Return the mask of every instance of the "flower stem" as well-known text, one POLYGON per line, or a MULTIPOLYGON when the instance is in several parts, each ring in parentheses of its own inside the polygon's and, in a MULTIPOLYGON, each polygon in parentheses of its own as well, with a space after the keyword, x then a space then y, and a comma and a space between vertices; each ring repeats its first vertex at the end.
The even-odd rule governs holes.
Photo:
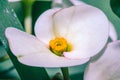
POLYGON ((61 69, 63 76, 64 80, 70 80, 68 67, 62 67, 61 69))
POLYGON ((26 32, 31 33, 32 33, 32 6, 35 1, 36 0, 22 0, 22 4, 24 13, 24 24, 26 32))

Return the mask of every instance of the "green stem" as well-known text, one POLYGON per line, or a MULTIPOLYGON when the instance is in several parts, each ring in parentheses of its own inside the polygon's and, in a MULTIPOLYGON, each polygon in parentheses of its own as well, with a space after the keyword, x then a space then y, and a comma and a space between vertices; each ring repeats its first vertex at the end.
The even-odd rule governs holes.
POLYGON ((70 80, 68 67, 65 67, 61 68, 61 69, 63 76, 64 80, 70 80))
POLYGON ((31 33, 32 33, 32 16, 31 18, 32 14, 32 6, 35 1, 36 0, 22 0, 22 4, 24 13, 24 24, 26 32, 31 33))

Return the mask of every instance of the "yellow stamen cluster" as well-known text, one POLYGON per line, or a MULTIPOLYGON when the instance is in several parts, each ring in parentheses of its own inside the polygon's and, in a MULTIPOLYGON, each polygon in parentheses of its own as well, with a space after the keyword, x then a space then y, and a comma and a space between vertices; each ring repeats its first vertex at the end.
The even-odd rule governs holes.
POLYGON ((62 38, 55 38, 54 40, 50 40, 49 44, 50 48, 50 50, 54 53, 59 56, 61 56, 64 51, 68 51, 67 50, 68 45, 66 39, 62 38))

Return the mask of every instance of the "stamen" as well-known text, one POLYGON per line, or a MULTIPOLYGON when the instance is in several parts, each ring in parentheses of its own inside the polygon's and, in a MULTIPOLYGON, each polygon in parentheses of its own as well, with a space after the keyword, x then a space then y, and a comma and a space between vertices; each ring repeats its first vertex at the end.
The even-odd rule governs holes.
POLYGON ((62 38, 55 38, 54 40, 50 40, 49 44, 50 50, 54 53, 59 56, 62 56, 62 53, 65 51, 67 51, 71 49, 69 47, 71 46, 67 44, 69 43, 67 43, 66 39, 62 38), (68 49, 68 48, 69 48, 70 49, 68 49))

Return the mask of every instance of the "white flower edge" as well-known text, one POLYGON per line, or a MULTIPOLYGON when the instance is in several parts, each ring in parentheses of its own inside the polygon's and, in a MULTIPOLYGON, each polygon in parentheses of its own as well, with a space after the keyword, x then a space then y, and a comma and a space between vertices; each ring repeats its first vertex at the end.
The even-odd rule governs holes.
POLYGON ((70 66, 79 65, 84 63, 88 61, 90 59, 88 58, 79 60, 75 60, 65 59, 67 58, 57 56, 50 51, 47 46, 43 45, 45 44, 40 41, 35 37, 29 34, 19 30, 15 28, 10 27, 6 29, 5 33, 7 38, 10 45, 9 45, 11 50, 16 57, 17 57, 20 62, 26 65, 32 66, 43 67, 66 67, 70 66))
MULTIPOLYGON (((110 21, 110 28, 109 37, 110 37, 112 41, 116 41, 118 36, 116 30, 115 31, 115 27, 110 21)), ((70 0, 73 5, 80 5, 85 4, 85 3, 79 0, 70 0)))
MULTIPOLYGON (((21 31, 14 28, 7 28, 5 34, 7 38, 10 45, 11 50, 16 57, 18 57, 18 59, 21 63, 32 66, 45 67, 63 67, 79 65, 84 63, 88 61, 90 57, 96 54, 102 49, 107 41, 109 29, 108 22, 106 16, 99 10, 93 7, 87 5, 83 5, 82 10, 88 11, 90 9, 91 9, 96 12, 94 13, 90 13, 93 15, 97 12, 99 15, 98 17, 96 14, 97 18, 91 16, 87 18, 85 18, 89 20, 87 23, 91 23, 86 25, 85 22, 82 21, 84 18, 84 17, 80 20, 83 26, 84 23, 85 25, 86 26, 91 25, 90 28, 82 26, 81 28, 77 27, 79 25, 81 24, 77 23, 78 25, 74 24, 73 23, 77 20, 75 19, 79 19, 78 12, 79 14, 79 8, 82 6, 76 6, 60 10, 61 9, 52 9, 47 11, 40 16, 37 21, 35 27, 35 32, 40 31, 41 28, 43 32, 36 34, 37 38, 33 36, 21 31), (57 35, 64 36, 68 41, 70 37, 72 41, 72 39, 72 35, 77 38, 73 39, 74 40, 78 40, 76 41, 75 42, 77 46, 78 42, 81 46, 81 48, 80 49, 78 44, 78 48, 76 48, 80 51, 74 50, 75 54, 71 55, 72 53, 70 52, 70 57, 64 55, 64 57, 61 57, 57 56, 51 52, 48 48, 49 45, 47 44, 49 41, 49 40, 53 39, 53 37, 56 37, 54 33, 58 33, 57 35), (64 13, 68 14, 68 11, 74 10, 75 9, 76 11, 75 16, 74 16, 72 25, 69 28, 70 28, 68 33, 73 33, 71 34, 65 37, 66 32, 66 31, 68 28, 68 26, 66 27, 64 27, 66 22, 64 22, 65 18, 58 15, 64 14, 64 13), (90 45, 91 44, 92 46, 94 43, 96 49, 95 50, 90 48, 85 54, 83 52, 88 50, 84 50, 84 49, 89 47, 86 47, 90 45), (90 44, 89 44, 84 46, 84 43, 80 42, 81 39, 83 41, 89 41, 90 39, 90 44), (98 21, 99 23, 92 25, 94 24, 88 19, 99 20, 98 21), (94 32, 93 33, 93 35, 90 35, 94 38, 89 38, 90 34, 86 33, 86 31, 94 32), (53 25, 51 21, 55 22, 56 21, 55 25, 59 26, 54 28, 50 26, 53 25), (47 34, 45 37, 45 33, 48 32, 48 35, 54 35, 48 39, 47 34), (48 21, 48 24, 51 24, 49 25, 43 24, 46 21, 48 21), (76 30, 80 30, 84 33, 81 34, 81 32, 77 31, 78 33, 76 33, 76 30), (52 28, 53 30, 51 31, 50 32, 48 27, 52 28), (101 23, 102 27, 95 27, 95 26, 99 26, 101 23), (63 24, 61 28, 61 25, 57 25, 62 23, 63 24), (42 35, 44 39, 41 39, 41 35, 42 35), (72 26, 76 27, 76 29, 75 30, 72 26), (101 19, 102 17, 102 21, 99 21, 100 18, 101 19), (79 35, 80 33, 80 41, 79 39, 79 35), (75 60, 75 59, 79 59, 80 60, 75 60), (99 43, 99 47, 98 44, 95 43, 99 43), (82 49, 85 51, 81 51, 82 49), (35 59, 32 58, 36 57, 35 58, 35 59), (63 21, 60 20, 62 19, 63 21), (53 31, 56 30, 55 32, 53 31), (83 36, 86 35, 88 36, 83 36), (83 38, 86 37, 88 38, 83 38), (90 49, 90 54, 89 52, 90 49), (42 23, 43 25, 41 25, 42 23), (46 39, 47 41, 45 41, 46 39), (80 56, 79 54, 80 52, 80 56), (102 31, 101 29, 102 28, 102 31), (61 33, 62 32, 64 33, 61 33), (96 33, 97 32, 99 33, 96 33), (83 47, 85 48, 82 48, 83 47)), ((71 19, 71 13, 65 17, 71 19)), ((68 21, 68 25, 70 22, 72 21, 68 21)), ((87 14, 89 14, 88 12, 87 14)), ((73 42, 74 44, 74 41, 73 42)))
POLYGON ((117 33, 113 24, 110 22, 110 31, 109 35, 112 41, 116 41, 118 37, 117 33))
POLYGON ((120 53, 119 55, 120 51, 120 40, 116 41, 115 41, 108 44, 107 48, 103 54, 99 57, 96 56, 91 59, 89 64, 86 69, 84 77, 84 80, 119 80, 120 78, 120 63, 119 58, 120 60, 120 53))
POLYGON ((55 38, 54 32, 53 29, 53 23, 52 19, 54 14, 60 10, 62 9, 60 8, 53 8, 55 9, 50 9, 46 11, 41 15, 40 15, 35 24, 35 31, 34 31, 37 38, 42 41, 47 45, 49 46, 49 42, 50 40, 55 38))
POLYGON ((85 3, 79 0, 70 0, 70 2, 74 5, 80 5, 85 4, 85 3))
POLYGON ((64 56, 67 58, 72 59, 79 59, 91 57, 96 54, 103 48, 107 41, 109 33, 109 22, 107 18, 103 12, 97 8, 94 7, 86 4, 80 4, 82 5, 74 6, 67 8, 61 9, 55 12, 56 13, 51 13, 54 9, 49 10, 42 14, 38 19, 35 25, 35 33, 37 38, 43 42, 48 45, 50 40, 55 38, 56 37, 63 37, 69 42, 67 43, 71 43, 73 47, 73 50, 70 52, 64 52, 64 56), (46 21, 48 22, 46 24, 42 24, 46 21), (48 16, 49 14, 49 18, 48 16), (90 10, 92 11, 89 11, 90 10), (46 37, 47 36, 49 37, 46 37))

